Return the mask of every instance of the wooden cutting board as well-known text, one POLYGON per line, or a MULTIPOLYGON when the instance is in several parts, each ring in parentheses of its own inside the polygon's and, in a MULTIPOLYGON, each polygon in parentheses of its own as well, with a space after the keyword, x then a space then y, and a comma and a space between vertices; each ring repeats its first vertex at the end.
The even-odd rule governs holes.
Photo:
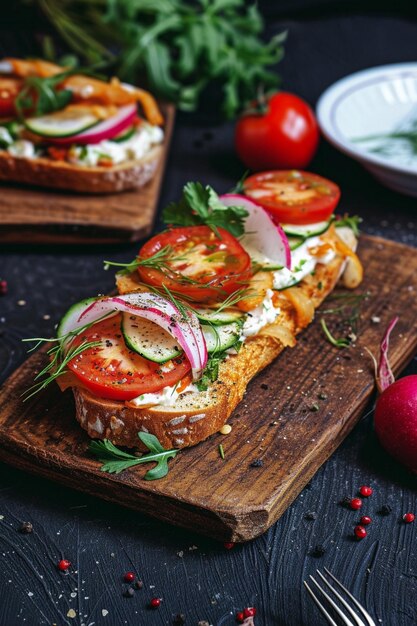
POLYGON ((365 268, 365 280, 359 291, 371 293, 363 311, 357 345, 347 350, 338 350, 325 341, 319 324, 320 310, 316 313, 316 319, 302 334, 295 348, 286 350, 250 384, 245 397, 231 418, 232 432, 227 436, 216 435, 196 447, 181 452, 170 464, 170 471, 166 479, 148 483, 142 478, 148 466, 134 468, 116 476, 99 472, 99 464, 87 452, 88 438, 76 422, 71 391, 61 394, 54 385, 30 401, 22 403, 19 395, 32 384, 34 374, 45 360, 44 354, 36 353, 12 375, 0 391, 0 459, 17 467, 172 523, 227 541, 246 541, 261 534, 280 517, 321 465, 332 453, 357 422, 374 389, 373 367, 364 346, 377 353, 384 330, 394 315, 400 315, 400 320, 391 338, 390 359, 397 374, 417 351, 417 254, 415 249, 382 239, 362 236, 359 253, 365 268), (218 447, 222 443, 226 459, 220 459, 218 447), (256 459, 262 459, 262 467, 249 466, 256 459))
POLYGON ((174 105, 160 105, 165 118, 163 153, 154 178, 142 188, 119 193, 101 195, 79 194, 13 184, 0 184, 0 243, 74 243, 78 244, 99 243, 114 243, 140 240, 151 232, 156 212, 160 190, 174 124, 175 110, 174 105))

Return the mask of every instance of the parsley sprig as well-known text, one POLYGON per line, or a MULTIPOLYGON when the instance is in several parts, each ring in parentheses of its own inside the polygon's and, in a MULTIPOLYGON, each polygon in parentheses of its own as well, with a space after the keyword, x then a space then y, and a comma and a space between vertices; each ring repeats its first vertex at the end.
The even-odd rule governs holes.
POLYGON ((168 460, 177 456, 179 450, 175 449, 166 450, 161 444, 156 436, 148 433, 140 432, 138 436, 141 442, 145 445, 149 452, 139 457, 126 452, 117 447, 108 440, 90 441, 89 449, 98 459, 103 464, 100 468, 102 472, 113 473, 117 474, 134 466, 151 462, 155 462, 156 466, 152 469, 147 471, 144 477, 147 480, 156 480, 165 477, 169 471, 168 460))
POLYGON ((244 220, 248 215, 248 211, 240 206, 231 206, 227 207, 221 203, 219 197, 212 187, 208 185, 204 186, 198 182, 189 182, 184 186, 181 201, 169 204, 163 211, 163 221, 167 224, 179 226, 185 226, 206 225, 211 227, 216 234, 218 234, 218 227, 222 227, 236 237, 240 237, 244 232, 244 220))

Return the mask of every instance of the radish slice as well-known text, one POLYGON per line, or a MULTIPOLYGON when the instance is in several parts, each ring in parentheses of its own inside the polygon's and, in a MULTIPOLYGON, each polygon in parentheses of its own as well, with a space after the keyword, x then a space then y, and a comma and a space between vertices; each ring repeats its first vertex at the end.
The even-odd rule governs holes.
POLYGON ((132 104, 120 108, 117 114, 95 125, 91 128, 83 132, 71 136, 58 138, 59 137, 52 137, 48 138, 48 142, 61 145, 77 143, 82 145, 89 144, 95 144, 107 139, 114 137, 131 125, 137 114, 137 109, 136 104, 132 104))
POLYGON ((286 235, 281 227, 275 224, 264 209, 258 204, 249 199, 245 196, 237 194, 225 194, 220 197, 220 201, 226 206, 241 206, 245 208, 249 214, 245 221, 245 233, 239 241, 248 252, 256 252, 267 259, 267 265, 273 266, 277 269, 284 267, 291 269, 291 253, 289 243, 286 235))
POLYGON ((91 302, 86 302, 83 308, 74 307, 74 314, 67 314, 64 325, 60 325, 60 335, 76 331, 86 325, 93 323, 118 312, 125 312, 150 320, 164 329, 177 340, 191 364, 193 380, 199 379, 207 362, 207 350, 205 340, 197 317, 192 311, 187 311, 188 319, 184 320, 182 313, 173 303, 156 294, 144 292, 111 297, 101 298, 91 302))
POLYGON ((377 381, 380 392, 384 391, 388 387, 395 382, 395 378, 390 366, 388 358, 389 341, 390 335, 399 318, 397 316, 392 319, 387 328, 380 346, 380 358, 377 371, 377 381))

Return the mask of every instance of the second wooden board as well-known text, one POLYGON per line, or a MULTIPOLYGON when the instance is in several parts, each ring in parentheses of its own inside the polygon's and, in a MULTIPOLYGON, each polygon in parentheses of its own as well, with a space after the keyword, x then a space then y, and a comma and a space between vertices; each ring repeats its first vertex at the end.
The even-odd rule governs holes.
MULTIPOLYGON (((391 339, 390 359, 397 374, 417 350, 417 255, 414 249, 390 241, 362 236, 359 253, 365 268, 365 280, 359 292, 370 292, 360 324, 360 335, 355 347, 345 351, 336 349, 325 341, 317 319, 300 336, 296 347, 285 351, 249 385, 246 396, 231 417, 232 432, 227 437, 216 435, 195 447, 183 450, 171 464, 167 478, 153 482, 143 480, 145 469, 137 467, 118 475, 102 474, 98 463, 88 452, 88 437, 75 420, 71 391, 61 394, 55 385, 23 404, 20 394, 32 384, 35 373, 45 361, 44 353, 35 354, 16 371, 0 390, 0 459, 17 467, 164 520, 225 541, 246 541, 263 533, 286 509, 321 465, 332 453, 357 422, 374 389, 373 367, 365 346, 377 355, 381 338, 388 322, 397 314, 401 317, 391 339), (219 443, 224 446, 225 460, 219 456, 219 443), (254 468, 251 463, 258 459, 263 462, 254 468)), ((315 316, 320 319, 320 308, 315 316)))
POLYGON ((159 194, 173 128, 175 111, 172 105, 161 106, 165 119, 165 136, 162 155, 153 179, 142 188, 130 190, 125 192, 99 195, 78 194, 12 184, 1 184, 0 223, 0 243, 113 243, 140 240, 151 232, 156 213, 159 194))

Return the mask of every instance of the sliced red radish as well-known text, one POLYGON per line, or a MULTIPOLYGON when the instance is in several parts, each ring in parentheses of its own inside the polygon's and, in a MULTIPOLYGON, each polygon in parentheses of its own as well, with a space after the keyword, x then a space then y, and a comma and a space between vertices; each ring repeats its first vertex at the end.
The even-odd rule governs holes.
POLYGON ((193 379, 198 381, 207 362, 207 352, 205 340, 197 316, 191 311, 187 311, 188 316, 186 320, 178 308, 168 300, 156 294, 144 292, 97 299, 93 301, 89 300, 73 306, 64 318, 59 327, 59 336, 64 336, 118 312, 126 312, 150 320, 161 327, 177 340, 191 364, 193 379))
POLYGON ((240 241, 243 247, 254 257, 260 256, 266 259, 265 265, 273 267, 277 269, 284 267, 291 269, 291 253, 289 243, 287 237, 282 228, 274 223, 263 207, 244 196, 239 194, 225 194, 220 197, 220 201, 226 206, 241 206, 247 210, 249 214, 245 221, 245 233, 240 241))
POLYGON ((137 108, 136 104, 131 104, 120 108, 118 112, 113 116, 95 125, 91 128, 83 132, 71 136, 63 137, 51 137, 47 139, 51 143, 63 145, 76 143, 82 145, 91 144, 95 144, 107 139, 115 137, 132 124, 137 114, 137 108))

